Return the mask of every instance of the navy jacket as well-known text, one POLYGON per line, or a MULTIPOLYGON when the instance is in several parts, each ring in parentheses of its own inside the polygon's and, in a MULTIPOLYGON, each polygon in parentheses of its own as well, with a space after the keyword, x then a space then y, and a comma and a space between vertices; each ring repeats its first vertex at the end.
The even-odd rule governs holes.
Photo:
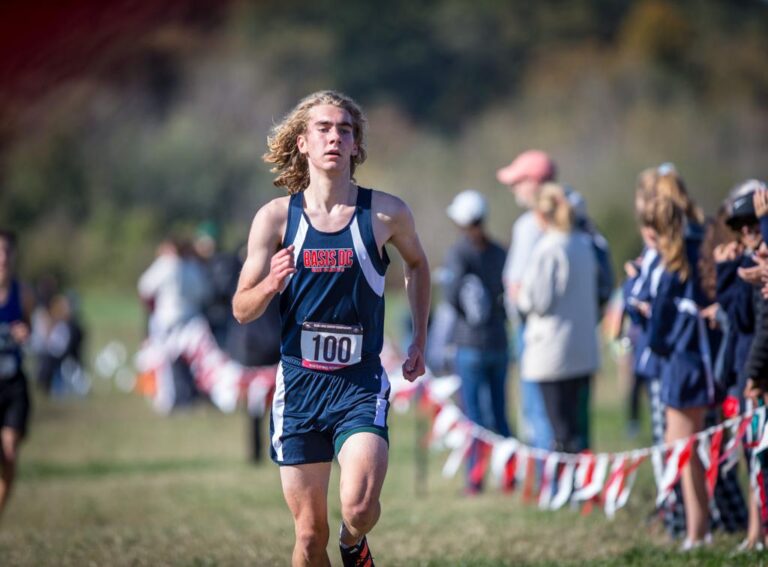
POLYGON ((743 392, 747 377, 746 367, 755 331, 754 290, 752 286, 740 278, 737 272, 740 267, 751 267, 756 265, 750 256, 743 256, 735 260, 716 264, 717 278, 716 299, 727 316, 730 327, 726 339, 727 343, 723 355, 730 364, 722 370, 728 375, 721 377, 726 385, 736 387, 738 396, 743 392))

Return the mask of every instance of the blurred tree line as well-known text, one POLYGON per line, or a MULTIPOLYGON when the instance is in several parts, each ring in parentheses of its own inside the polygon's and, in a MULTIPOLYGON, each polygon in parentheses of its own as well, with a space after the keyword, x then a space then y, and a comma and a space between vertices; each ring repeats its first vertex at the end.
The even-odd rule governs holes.
MULTIPOLYGON (((432 263, 437 264, 454 233, 443 212, 453 194, 470 186, 481 190, 492 200, 491 229, 503 242, 519 209, 495 179, 495 171, 529 146, 549 150, 560 164, 561 178, 587 196, 591 212, 612 243, 616 264, 639 251, 632 218, 634 176, 644 167, 674 160, 704 208, 711 213, 732 185, 747 177, 768 177, 765 153, 768 143, 768 6, 762 1, 546 0, 535 2, 392 0, 388 3, 280 0, 218 3, 174 0, 186 10, 156 14, 137 28, 114 27, 109 38, 71 53, 87 64, 63 76, 52 73, 32 97, 0 89, 0 224, 21 231, 25 272, 32 278, 49 271, 83 284, 132 286, 160 238, 171 230, 191 232, 200 221, 212 220, 221 225, 224 245, 231 248, 245 240, 254 209, 279 194, 260 159, 268 130, 301 96, 323 87, 346 91, 365 106, 370 118, 369 161, 360 169, 358 181, 402 195, 412 205, 432 263)), ((89 33, 90 21, 55 48, 64 57, 75 36, 89 33)), ((114 19, 148 2, 113 2, 124 10, 111 10, 114 19)), ((39 81, 42 67, 28 71, 39 81)))

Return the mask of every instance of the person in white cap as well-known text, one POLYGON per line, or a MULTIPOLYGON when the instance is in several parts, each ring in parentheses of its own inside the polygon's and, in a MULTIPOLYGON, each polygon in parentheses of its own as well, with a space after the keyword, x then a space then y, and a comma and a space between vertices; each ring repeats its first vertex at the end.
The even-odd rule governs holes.
MULTIPOLYGON (((506 389, 508 360, 506 325, 506 312, 504 308, 504 287, 502 277, 506 254, 505 250, 488 235, 485 229, 488 207, 485 197, 475 190, 467 190, 458 194, 447 209, 447 214, 460 230, 460 237, 448 251, 444 264, 444 293, 446 301, 456 310, 457 317, 454 329, 454 341, 457 347, 455 366, 461 380, 461 394, 465 412, 471 420, 503 436, 511 435, 507 418, 506 389)), ((468 460, 467 494, 474 494, 482 490, 482 479, 471 478, 470 474, 477 459, 476 447, 472 447, 468 460)))

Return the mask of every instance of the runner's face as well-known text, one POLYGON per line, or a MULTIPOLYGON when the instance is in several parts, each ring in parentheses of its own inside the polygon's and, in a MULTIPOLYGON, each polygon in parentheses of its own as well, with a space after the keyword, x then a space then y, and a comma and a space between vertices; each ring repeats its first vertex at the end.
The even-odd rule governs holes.
POLYGON ((328 172, 349 169, 352 156, 356 156, 358 152, 358 147, 355 141, 353 125, 351 117, 347 111, 334 105, 320 105, 310 108, 306 131, 298 137, 297 142, 299 151, 306 156, 312 167, 328 172))

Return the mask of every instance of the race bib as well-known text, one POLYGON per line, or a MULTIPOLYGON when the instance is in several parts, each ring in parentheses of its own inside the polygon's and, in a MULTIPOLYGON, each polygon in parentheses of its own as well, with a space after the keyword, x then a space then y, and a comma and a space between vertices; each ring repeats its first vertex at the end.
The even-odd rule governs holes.
POLYGON ((359 363, 361 359, 363 336, 363 330, 361 326, 354 326, 306 322, 302 326, 301 340, 302 366, 312 369, 323 370, 334 370, 359 363))

